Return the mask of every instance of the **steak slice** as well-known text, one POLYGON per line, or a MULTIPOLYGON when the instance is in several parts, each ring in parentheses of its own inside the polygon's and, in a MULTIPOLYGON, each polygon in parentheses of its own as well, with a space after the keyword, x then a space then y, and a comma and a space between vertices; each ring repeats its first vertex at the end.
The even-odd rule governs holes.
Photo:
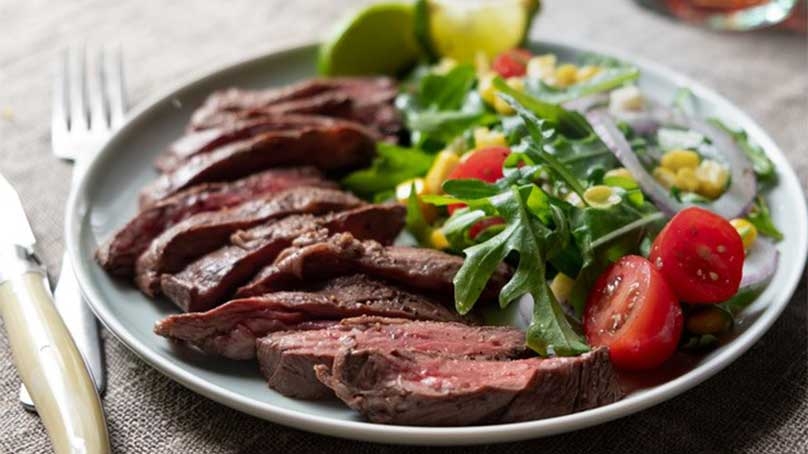
POLYGON ((342 78, 315 78, 282 87, 263 90, 245 90, 233 88, 213 93, 205 102, 192 116, 190 129, 201 129, 210 124, 210 118, 221 112, 235 112, 253 109, 260 109, 294 101, 303 100, 325 94, 335 94, 344 95, 353 102, 362 105, 390 104, 397 94, 397 84, 392 78, 382 77, 346 77, 342 78))
POLYGON ((310 165, 324 171, 340 172, 367 165, 375 151, 375 139, 366 129, 351 122, 337 122, 328 127, 308 127, 302 130, 281 132, 277 131, 265 133, 248 139, 231 143, 210 152, 190 158, 174 170, 161 176, 141 192, 140 203, 144 208, 191 185, 207 182, 230 181, 272 167, 310 165))
POLYGON ((134 272, 134 265, 137 258, 147 247, 154 238, 171 226, 197 213, 218 210, 237 205, 256 197, 271 194, 294 187, 310 187, 337 188, 336 184, 329 180, 325 180, 319 171, 312 167, 272 169, 229 183, 211 183, 198 185, 182 191, 139 212, 124 226, 112 235, 96 252, 96 260, 110 274, 130 278, 134 272))
POLYGON ((261 371, 271 388, 289 397, 319 399, 333 396, 333 392, 315 377, 314 366, 321 365, 330 368, 339 352, 346 347, 353 349, 372 349, 386 352, 399 351, 413 351, 448 358, 461 358, 502 360, 528 356, 523 332, 512 327, 471 326, 453 322, 414 321, 409 320, 362 316, 343 320, 338 324, 319 330, 274 332, 257 341, 256 352, 261 371))
MULTIPOLYGON (((189 158, 209 152, 217 148, 236 141, 247 139, 259 134, 275 131, 302 131, 308 128, 333 128, 340 125, 347 125, 360 129, 365 129, 361 125, 350 123, 346 121, 322 116, 308 115, 285 115, 272 114, 253 119, 236 121, 214 128, 190 132, 171 144, 168 149, 156 159, 155 166, 164 173, 174 170, 189 158)), ((376 139, 380 139, 374 131, 366 130, 365 132, 376 139)))
MULTIPOLYGON (((276 260, 274 264, 266 267, 254 277, 252 281, 239 289, 237 296, 251 296, 289 288, 309 279, 321 279, 347 273, 359 272, 392 281, 410 288, 446 296, 454 295, 453 278, 463 263, 463 258, 432 249, 397 246, 383 246, 374 241, 359 241, 349 234, 340 232, 325 240, 302 238, 292 247, 284 251, 276 260)), ((508 278, 511 269, 502 263, 495 272, 481 295, 481 299, 495 299, 508 278)))
POLYGON ((330 232, 348 232, 360 239, 372 239, 385 244, 391 243, 403 228, 405 211, 403 206, 396 204, 363 206, 347 211, 322 216, 302 215, 290 216, 283 219, 233 234, 230 244, 202 257, 189 265, 179 273, 174 275, 164 274, 161 281, 162 292, 185 311, 192 312, 207 310, 215 306, 234 293, 238 286, 244 284, 264 266, 272 263, 278 254, 291 245, 295 239, 306 233, 321 230, 324 237, 330 232))
POLYGON ((251 298, 233 300, 212 310, 205 312, 172 315, 155 324, 155 334, 189 343, 207 352, 224 356, 233 359, 249 359, 255 356, 255 340, 273 331, 296 329, 299 323, 328 320, 336 320, 363 315, 373 315, 386 317, 445 321, 460 321, 464 319, 450 309, 428 297, 417 295, 362 275, 355 275, 326 281, 305 291, 278 292, 251 298))
POLYGON ((279 193, 246 202, 234 207, 219 211, 199 213, 184 220, 165 231, 153 240, 146 251, 138 258, 135 268, 136 273, 135 281, 139 288, 148 296, 155 296, 159 291, 161 274, 178 272, 195 259, 220 247, 227 242, 233 232, 293 214, 307 213, 314 214, 325 213, 353 208, 363 204, 361 200, 350 194, 339 190, 305 187, 289 189, 279 193))
POLYGON ((335 359, 331 368, 324 365, 315 366, 317 377, 334 391, 339 398, 374 423, 435 426, 458 426, 526 421, 563 415, 615 402, 623 396, 606 349, 600 348, 576 357, 534 358, 506 361, 455 359, 430 356, 398 351, 386 352, 372 349, 360 350, 343 349, 335 359))
POLYGON ((335 92, 325 92, 308 97, 280 102, 271 105, 234 110, 222 110, 207 112, 204 117, 200 117, 199 121, 190 125, 188 131, 200 131, 205 129, 222 127, 237 121, 254 120, 268 116, 291 115, 314 115, 350 119, 354 116, 354 103, 347 94, 335 92))

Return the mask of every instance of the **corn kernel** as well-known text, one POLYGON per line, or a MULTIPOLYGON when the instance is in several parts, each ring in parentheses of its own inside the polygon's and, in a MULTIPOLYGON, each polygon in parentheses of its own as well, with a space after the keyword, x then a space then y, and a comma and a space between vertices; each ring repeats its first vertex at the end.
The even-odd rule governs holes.
POLYGON ((614 90, 610 93, 609 100, 609 108, 610 112, 640 111, 644 109, 645 105, 645 99, 642 93, 636 85, 629 85, 614 90))
POLYGON ((441 229, 433 229, 430 235, 430 245, 434 248, 440 250, 446 249, 450 246, 447 238, 441 229))
POLYGON ((532 78, 537 78, 546 81, 554 76, 557 59, 555 55, 551 54, 544 54, 546 55, 535 56, 529 59, 526 68, 527 75, 532 78))
POLYGON ((719 197, 724 191, 729 180, 729 172, 724 166, 717 162, 709 159, 702 162, 695 171, 696 177, 699 182, 699 186, 697 193, 712 199, 719 197))
POLYGON ((441 75, 444 75, 448 73, 458 65, 458 62, 455 60, 444 56, 432 70, 433 73, 441 75))
POLYGON ((634 179, 634 178, 630 171, 623 167, 618 167, 610 170, 605 173, 604 177, 613 177, 630 179, 634 179))
POLYGON ((588 205, 598 208, 607 208, 621 202, 621 198, 611 187, 604 185, 595 185, 585 190, 583 197, 588 205))
POLYGON ((730 224, 734 227, 741 237, 744 248, 748 250, 754 243, 758 235, 757 229, 751 222, 744 218, 731 219, 730 224))
POLYGON ((667 189, 669 189, 676 185, 676 174, 670 170, 666 168, 662 167, 656 167, 652 173, 657 182, 667 189))
MULTIPOLYGON (((503 115, 511 115, 515 113, 514 109, 506 102, 500 97, 496 96, 494 103, 494 107, 497 112, 503 115)), ((507 85, 513 89, 519 92, 523 92, 525 88, 523 79, 518 77, 513 77, 506 80, 507 85)))
POLYGON ((431 167, 425 177, 423 191, 427 194, 438 194, 442 193, 442 185, 452 171, 458 164, 460 159, 458 155, 451 151, 444 150, 437 155, 431 167))
POLYGON ((675 186, 683 191, 690 192, 695 192, 699 187, 699 182, 696 177, 695 170, 691 168, 687 167, 683 167, 678 170, 676 174, 675 186))
POLYGON ((587 65, 582 67, 578 68, 576 75, 576 83, 583 82, 593 77, 600 72, 600 67, 591 65, 587 65))
POLYGON ((496 95, 497 91, 493 84, 493 81, 496 76, 496 73, 487 73, 480 76, 477 89, 481 99, 489 105, 493 106, 498 98, 496 95))
POLYGON ((498 96, 495 100, 494 105, 495 110, 500 114, 505 115, 512 115, 516 112, 510 105, 498 96))
POLYGON ((669 151, 663 155, 660 161, 661 166, 675 172, 682 168, 689 168, 694 169, 698 167, 700 160, 699 154, 691 150, 678 149, 669 151))
POLYGON ((474 128, 473 135, 476 149, 495 146, 507 147, 507 143, 505 135, 501 132, 497 131, 492 131, 488 128, 484 127, 474 128))
POLYGON ((566 302, 569 298, 576 280, 564 274, 559 272, 553 279, 550 284, 550 288, 557 301, 562 302, 566 302))
POLYGON ((406 204, 410 196, 413 186, 415 187, 416 195, 420 196, 424 194, 425 182, 424 178, 414 178, 402 182, 397 185, 395 190, 396 198, 400 203, 404 203, 406 204))
POLYGON ((475 59, 474 60, 476 73, 479 75, 483 75, 489 73, 491 69, 490 59, 486 53, 482 51, 478 51, 475 55, 475 59))
POLYGON ((576 65, 567 63, 569 64, 564 64, 558 67, 555 71, 554 78, 555 76, 555 85, 562 87, 566 87, 572 85, 576 83, 577 77, 578 68, 576 65))

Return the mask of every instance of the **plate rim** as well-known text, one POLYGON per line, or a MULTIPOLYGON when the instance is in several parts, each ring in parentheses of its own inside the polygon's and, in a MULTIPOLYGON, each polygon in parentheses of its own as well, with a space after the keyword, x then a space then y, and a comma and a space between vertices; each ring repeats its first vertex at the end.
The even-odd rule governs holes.
MULTIPOLYGON (((615 403, 564 416, 525 422, 482 426, 444 427, 396 426, 338 419, 294 410, 256 401, 224 387, 212 384, 159 357, 126 328, 125 324, 107 311, 98 290, 94 288, 88 267, 96 265, 93 260, 83 260, 79 252, 85 217, 89 209, 83 196, 88 193, 88 182, 114 150, 118 141, 147 118, 152 110, 196 85, 258 63, 262 60, 305 51, 318 45, 318 40, 279 49, 268 49, 227 63, 210 70, 197 72, 144 99, 128 115, 125 123, 92 159, 68 201, 65 224, 65 242, 81 291, 95 315, 118 340, 152 367, 186 388, 236 410, 279 424, 331 436, 382 443, 428 445, 462 445, 514 441, 547 436, 581 429, 621 418, 659 404, 691 389, 724 369, 755 344, 771 327, 789 303, 800 281, 806 264, 777 273, 788 273, 785 286, 747 329, 708 360, 684 374, 664 383, 629 396, 615 403)), ((803 256, 808 252, 808 215, 802 185, 782 151, 764 129, 744 111, 716 91, 685 75, 653 61, 617 49, 569 40, 530 39, 530 45, 539 46, 547 45, 612 56, 658 73, 664 73, 672 83, 690 88, 697 97, 733 111, 739 126, 753 133, 760 145, 777 164, 780 183, 795 189, 803 203, 796 203, 800 212, 794 215, 803 221, 797 226, 797 245, 803 256)))

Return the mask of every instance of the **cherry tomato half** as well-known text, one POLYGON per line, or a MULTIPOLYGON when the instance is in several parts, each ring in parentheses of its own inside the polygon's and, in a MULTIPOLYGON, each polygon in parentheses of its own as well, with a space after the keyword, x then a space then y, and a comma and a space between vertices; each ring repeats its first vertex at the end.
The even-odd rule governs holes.
POLYGON ((672 218, 653 242, 649 258, 656 268, 662 272, 680 300, 691 303, 715 303, 725 301, 736 294, 740 285, 745 254, 741 237, 728 221, 716 214, 698 207, 691 207, 681 211, 672 218))
POLYGON ((593 346, 608 346, 612 363, 618 368, 629 370, 649 369, 658 366, 668 359, 675 351, 682 332, 683 318, 681 309, 675 294, 659 271, 644 257, 630 255, 623 257, 607 269, 597 280, 589 295, 584 313, 583 326, 587 341, 593 346))
POLYGON ((492 63, 492 69, 501 76, 505 78, 512 77, 520 77, 525 75, 528 61, 532 56, 529 51, 522 49, 511 49, 496 56, 492 63))
MULTIPOLYGON (((464 156, 459 164, 449 174, 447 179, 477 179, 492 183, 503 177, 503 164, 510 152, 510 148, 499 146, 494 146, 479 149, 464 156)), ((450 215, 456 210, 465 206, 464 204, 455 204, 448 207, 450 215)))

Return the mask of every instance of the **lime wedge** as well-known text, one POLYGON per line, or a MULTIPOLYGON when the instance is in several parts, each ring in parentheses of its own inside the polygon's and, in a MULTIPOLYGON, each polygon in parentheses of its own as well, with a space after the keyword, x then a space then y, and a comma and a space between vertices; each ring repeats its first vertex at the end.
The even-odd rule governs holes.
POLYGON ((353 75, 376 74, 396 75, 413 65, 421 56, 422 52, 414 33, 414 10, 412 4, 393 3, 371 5, 340 25, 331 38, 321 46, 318 61, 318 71, 324 75, 353 75))
POLYGON ((490 58, 503 51, 520 46, 526 37, 532 20, 540 5, 540 0, 418 0, 416 4, 416 33, 423 46, 435 57, 447 57, 462 62, 473 62, 478 52, 483 52, 490 58))

